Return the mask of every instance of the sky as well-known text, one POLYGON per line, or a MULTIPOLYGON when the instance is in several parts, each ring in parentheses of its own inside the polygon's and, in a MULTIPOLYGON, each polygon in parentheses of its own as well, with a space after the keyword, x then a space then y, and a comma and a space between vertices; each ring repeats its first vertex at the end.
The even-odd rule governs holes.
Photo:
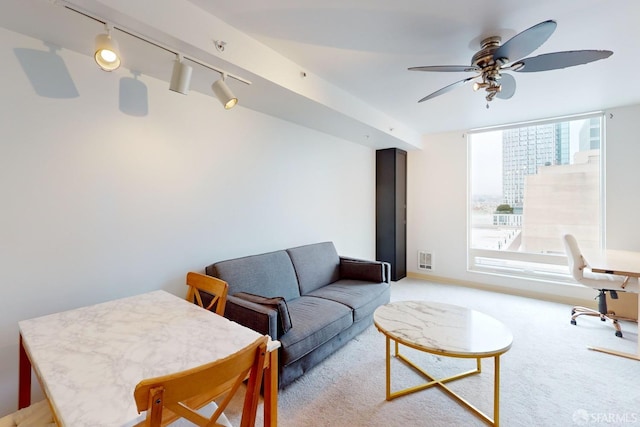
MULTIPOLYGON (((490 131, 492 132, 477 133, 471 134, 470 145, 472 165, 480 165, 479 168, 471 168, 471 193, 478 195, 489 195, 502 196, 502 130, 490 131)), ((570 162, 573 163, 573 154, 579 150, 579 136, 580 130, 587 120, 572 120, 570 126, 570 149, 571 157, 570 162)))

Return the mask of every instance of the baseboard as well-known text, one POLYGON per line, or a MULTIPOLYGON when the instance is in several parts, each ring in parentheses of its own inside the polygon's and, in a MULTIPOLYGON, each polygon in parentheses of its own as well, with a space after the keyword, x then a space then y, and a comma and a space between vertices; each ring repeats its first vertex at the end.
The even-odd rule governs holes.
POLYGON ((512 288, 484 283, 463 280, 446 277, 411 272, 407 272, 407 278, 411 278, 416 279, 439 283, 448 284, 470 288, 496 292, 529 298, 571 305, 581 305, 597 309, 597 305, 594 300, 579 298, 569 297, 561 295, 554 295, 546 293, 512 288))

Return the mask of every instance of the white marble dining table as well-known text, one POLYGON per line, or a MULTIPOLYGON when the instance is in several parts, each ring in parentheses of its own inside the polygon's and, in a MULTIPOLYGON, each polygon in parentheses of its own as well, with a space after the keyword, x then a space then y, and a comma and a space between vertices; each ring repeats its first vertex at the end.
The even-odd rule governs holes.
MULTIPOLYGON (((26 320, 19 322, 21 355, 20 362, 19 407, 27 406, 30 401, 31 368, 33 368, 53 411, 56 422, 62 426, 131 426, 143 420, 146 414, 138 414, 133 396, 134 387, 141 380, 184 370, 226 357, 256 340, 261 334, 164 291, 154 291, 143 294, 26 320)), ((277 425, 277 355, 278 341, 269 341, 265 375, 265 425, 277 425)))

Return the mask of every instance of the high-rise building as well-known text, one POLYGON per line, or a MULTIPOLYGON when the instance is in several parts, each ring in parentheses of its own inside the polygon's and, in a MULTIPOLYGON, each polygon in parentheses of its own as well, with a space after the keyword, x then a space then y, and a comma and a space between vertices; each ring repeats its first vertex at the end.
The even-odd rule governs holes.
POLYGON ((542 166, 570 164, 570 126, 569 122, 556 123, 539 125, 504 130, 502 135, 503 155, 503 194, 504 202, 514 208, 514 213, 521 212, 523 201, 525 176, 537 174, 538 168, 542 166))
POLYGON ((580 130, 579 147, 579 151, 587 151, 591 150, 600 149, 601 127, 601 121, 599 117, 595 117, 584 121, 584 122, 580 130))

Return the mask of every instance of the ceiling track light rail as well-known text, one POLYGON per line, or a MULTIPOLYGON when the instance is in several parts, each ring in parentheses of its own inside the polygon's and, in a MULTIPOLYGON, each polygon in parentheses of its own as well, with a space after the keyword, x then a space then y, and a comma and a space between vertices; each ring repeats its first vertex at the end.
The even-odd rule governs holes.
MULTIPOLYGON (((104 24, 106 32, 96 37, 96 47, 94 58, 101 69, 108 71, 116 70, 120 66, 121 62, 117 41, 112 36, 112 31, 116 30, 166 51, 176 56, 170 84, 170 90, 184 94, 188 92, 193 68, 184 62, 188 61, 220 74, 221 78, 212 84, 212 89, 225 108, 229 109, 236 105, 238 101, 225 82, 227 77, 248 85, 252 85, 252 82, 195 58, 183 55, 176 50, 126 28, 106 21, 86 11, 80 9, 64 0, 55 0, 66 9, 79 14, 100 23, 104 24)), ((216 46, 220 51, 224 50, 225 42, 217 41, 216 46), (218 43, 221 45, 222 49, 218 48, 218 43)))

